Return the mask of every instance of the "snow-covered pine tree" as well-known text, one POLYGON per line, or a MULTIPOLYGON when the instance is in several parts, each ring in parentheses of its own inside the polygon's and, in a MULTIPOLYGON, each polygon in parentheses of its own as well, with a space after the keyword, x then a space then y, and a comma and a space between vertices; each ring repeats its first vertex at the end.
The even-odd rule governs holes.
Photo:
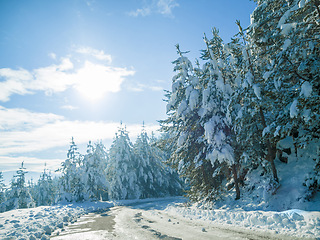
POLYGON ((87 195, 86 199, 94 200, 98 200, 102 199, 104 200, 108 200, 108 183, 106 177, 106 172, 108 157, 106 152, 105 147, 101 142, 97 142, 94 147, 90 140, 87 146, 87 153, 83 159, 83 172, 84 170, 82 182, 84 182, 86 190, 85 191, 87 195))
POLYGON ((320 189, 320 110, 319 106, 320 98, 320 1, 316 0, 306 1, 301 0, 298 4, 298 9, 294 11, 288 22, 291 23, 297 22, 297 27, 293 29, 291 35, 293 40, 291 45, 287 49, 292 51, 290 60, 297 70, 296 71, 300 76, 300 82, 299 95, 297 98, 297 107, 298 111, 297 120, 301 120, 298 122, 303 125, 303 131, 298 131, 299 135, 299 140, 297 143, 298 148, 302 149, 300 157, 307 153, 309 157, 315 161, 314 169, 313 172, 308 174, 305 184, 308 188, 307 199, 312 198, 320 189))
POLYGON ((158 169, 158 165, 154 161, 149 143, 149 140, 144 128, 144 124, 143 123, 142 132, 138 136, 134 145, 133 146, 134 153, 138 164, 137 166, 137 180, 141 190, 141 198, 157 197, 162 195, 161 183, 163 182, 163 178, 162 169, 158 169), (160 176, 155 177, 156 172, 160 176), (153 170, 157 169, 156 171, 153 170))
POLYGON ((6 201, 5 188, 4 180, 3 175, 2 171, 1 173, 0 171, 0 212, 4 212, 5 210, 4 202, 6 201))
POLYGON ((152 131, 151 136, 149 142, 151 149, 152 154, 153 153, 154 157, 163 167, 165 171, 166 175, 164 179, 166 180, 163 184, 166 189, 165 191, 167 195, 174 196, 181 195, 184 187, 183 188, 183 183, 176 170, 174 170, 168 162, 168 160, 170 157, 172 151, 171 150, 169 140, 170 139, 167 133, 165 133, 161 134, 159 138, 156 138, 153 132, 152 131))
POLYGON ((85 196, 86 196, 84 183, 82 182, 83 174, 82 161, 82 157, 78 151, 77 145, 75 144, 73 136, 70 143, 70 147, 67 154, 67 159, 62 163, 62 167, 58 170, 62 173, 61 179, 60 200, 62 201, 66 201, 70 202, 75 201, 81 201, 85 200, 85 196))
POLYGON ((200 118, 199 111, 202 87, 199 81, 202 74, 201 69, 194 69, 189 59, 184 56, 187 52, 182 52, 177 44, 178 59, 173 62, 175 75, 172 80, 172 92, 167 94, 167 113, 168 117, 166 120, 160 121, 161 131, 169 133, 172 143, 172 153, 169 160, 169 164, 176 169, 181 176, 189 183, 190 187, 188 191, 189 196, 195 200, 199 200, 208 196, 212 189, 214 184, 212 181, 213 167, 210 161, 206 160, 204 134, 204 129, 200 122, 200 118))
MULTIPOLYGON (((298 159, 303 158, 302 155, 308 154, 310 158, 315 160, 315 169, 314 173, 307 177, 307 185, 313 193, 315 189, 319 189, 319 176, 317 175, 319 167, 319 139, 320 135, 319 128, 320 117, 319 103, 320 99, 319 95, 320 43, 319 25, 320 13, 320 1, 291 0, 293 1, 278 0, 276 1, 267 1, 260 3, 253 15, 253 23, 251 34, 252 42, 259 47, 257 56, 261 61, 261 55, 269 67, 262 70, 262 74, 265 79, 274 90, 268 89, 268 93, 274 100, 273 108, 281 109, 276 114, 272 124, 267 126, 269 135, 277 136, 280 140, 290 138, 294 146, 294 152, 290 150, 298 159), (268 29, 268 32, 271 37, 267 42, 264 29, 268 29)), ((284 150, 279 140, 278 142, 278 152, 284 150)))
POLYGON ((137 162, 133 151, 133 147, 128 135, 126 128, 121 125, 117 132, 109 151, 109 162, 107 166, 107 179, 110 185, 108 190, 108 194, 110 199, 136 199, 141 197, 141 191, 137 179, 136 170, 137 162))
POLYGON ((48 171, 45 166, 42 174, 40 176, 37 183, 34 187, 35 191, 35 197, 34 197, 37 206, 50 206, 56 203, 56 198, 57 190, 52 178, 50 171, 48 171))
POLYGON ((7 195, 7 200, 5 203, 7 212, 9 210, 21 208, 30 208, 35 206, 34 200, 32 198, 28 188, 26 186, 25 179, 26 169, 24 166, 24 161, 23 163, 22 161, 21 166, 14 177, 12 178, 10 188, 7 195))
POLYGON ((228 117, 228 107, 232 93, 232 86, 235 78, 229 63, 230 54, 226 45, 224 45, 217 29, 212 29, 213 37, 209 41, 205 35, 204 39, 207 47, 207 50, 203 50, 201 58, 207 62, 204 64, 203 71, 204 72, 202 84, 203 88, 202 97, 202 107, 200 111, 201 119, 201 123, 206 133, 204 133, 207 147, 206 150, 206 158, 211 161, 211 163, 214 169, 213 178, 216 184, 212 190, 213 198, 218 197, 221 191, 225 190, 226 184, 221 181, 231 177, 227 168, 231 169, 231 173, 236 192, 236 199, 240 199, 240 190, 238 181, 237 170, 239 158, 236 158, 234 151, 235 144, 233 135, 231 118, 228 117))
MULTIPOLYGON (((160 150, 154 146, 151 146, 149 138, 143 124, 142 130, 136 141, 134 145, 134 150, 135 156, 137 160, 137 178, 139 185, 141 189, 141 198, 162 197, 170 194, 169 188, 174 187, 180 188, 176 181, 175 182, 167 168, 164 164, 162 156, 163 154, 160 150)), ((153 138, 152 141, 156 141, 153 138)))
POLYGON ((233 61, 233 70, 236 77, 234 90, 229 107, 231 119, 232 118, 236 140, 238 144, 238 155, 251 160, 246 163, 249 170, 258 166, 263 166, 264 170, 271 173, 269 188, 270 192, 275 192, 279 185, 279 181, 276 166, 274 161, 276 157, 276 138, 270 135, 266 135, 268 126, 272 124, 274 117, 275 108, 273 100, 268 93, 269 85, 264 80, 262 69, 268 66, 262 55, 261 59, 257 58, 258 47, 252 43, 251 35, 246 31, 242 29, 239 21, 237 21, 239 28, 239 34, 232 41, 229 45, 233 61))

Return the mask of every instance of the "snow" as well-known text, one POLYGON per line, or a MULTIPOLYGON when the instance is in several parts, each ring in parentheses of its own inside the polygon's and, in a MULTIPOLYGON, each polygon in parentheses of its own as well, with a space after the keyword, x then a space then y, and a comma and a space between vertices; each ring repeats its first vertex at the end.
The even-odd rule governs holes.
POLYGON ((299 3, 299 8, 301 8, 305 6, 305 0, 301 0, 299 3))
POLYGON ((254 84, 253 87, 254 92, 258 99, 261 100, 261 91, 260 87, 256 84, 254 84))
MULTIPOLYGON (((246 177, 248 185, 247 188, 251 190, 242 195, 239 201, 234 199, 232 194, 215 203, 209 203, 199 202, 188 207, 184 206, 171 206, 166 210, 173 214, 178 214, 193 221, 202 220, 209 222, 216 226, 220 224, 224 226, 239 226, 246 229, 262 230, 279 234, 284 234, 295 237, 316 239, 320 239, 320 198, 319 194, 309 201, 304 199, 306 187, 301 184, 304 180, 308 178, 308 173, 313 171, 316 163, 313 159, 316 157, 319 146, 319 141, 315 140, 309 143, 308 148, 302 149, 298 148, 296 154, 293 137, 289 136, 278 142, 277 149, 291 149, 291 154, 286 154, 288 163, 283 163, 278 160, 274 161, 277 166, 279 180, 281 185, 274 195, 267 191, 267 185, 263 186, 262 182, 268 179, 261 179, 262 167, 248 173, 246 177)), ((314 183, 311 180, 310 184, 314 183)))
POLYGON ((307 81, 306 81, 302 84, 301 89, 300 96, 304 96, 306 98, 310 97, 310 96, 312 92, 312 85, 307 81))
POLYGON ((308 122, 310 119, 311 109, 304 109, 304 111, 302 115, 305 121, 308 122))
POLYGON ((290 117, 292 118, 297 117, 298 113, 297 104, 298 102, 296 98, 291 105, 290 108, 290 117))
POLYGON ((278 28, 282 28, 281 27, 286 21, 290 15, 291 11, 291 9, 288 10, 283 14, 278 23, 278 28))
POLYGON ((218 90, 219 88, 221 92, 224 93, 226 92, 226 90, 224 82, 222 78, 223 77, 219 77, 219 78, 216 82, 216 86, 218 90))
POLYGON ((160 234, 169 234, 172 236, 178 235, 184 239, 190 239, 186 233, 187 229, 196 228, 191 231, 207 232, 207 237, 203 239, 210 239, 210 235, 222 229, 225 231, 233 227, 244 232, 252 230, 267 234, 272 234, 277 238, 286 239, 285 235, 303 238, 316 238, 320 237, 320 211, 305 211, 297 209, 278 211, 256 210, 255 207, 239 208, 227 208, 224 206, 219 208, 211 209, 204 204, 194 204, 190 206, 186 203, 187 199, 180 197, 168 197, 168 198, 133 200, 125 200, 109 202, 89 202, 73 204, 52 206, 13 210, 6 212, 0 214, 0 239, 48 239, 53 236, 56 239, 96 239, 103 239, 103 231, 94 231, 90 232, 90 229, 84 229, 81 233, 77 233, 70 231, 68 234, 70 224, 87 219, 93 213, 99 213, 109 211, 110 208, 120 206, 129 206, 129 208, 116 208, 113 210, 119 214, 115 216, 115 228, 119 237, 111 239, 121 239, 121 236, 140 236, 140 239, 151 239, 146 237, 146 233, 138 230, 135 224, 140 223, 142 228, 148 224, 160 234), (167 224, 171 224, 170 230, 167 224))
POLYGON ((173 82, 172 87, 172 91, 173 93, 177 91, 178 91, 178 88, 179 90, 181 83, 182 85, 181 81, 175 81, 177 82, 173 82))
POLYGON ((188 207, 180 207, 172 206, 167 209, 170 214, 176 215, 178 214, 186 218, 192 219, 196 222, 198 219, 207 221, 212 224, 221 225, 233 225, 252 229, 268 231, 290 235, 297 237, 320 237, 320 231, 319 227, 320 219, 320 212, 309 212, 295 209, 281 212, 269 211, 247 211, 240 209, 222 209, 208 210, 204 208, 202 209, 196 206, 188 207))
POLYGON ((281 140, 277 143, 277 149, 284 149, 291 148, 293 145, 294 141, 292 137, 291 136, 287 136, 287 137, 281 140))
POLYGON ((274 133, 274 137, 279 136, 279 132, 281 128, 281 126, 277 126, 275 132, 274 133))
POLYGON ((291 44, 291 40, 290 39, 286 39, 284 42, 283 47, 282 45, 282 50, 285 51, 291 44))
POLYGON ((296 23, 289 23, 285 24, 282 24, 280 28, 281 30, 281 34, 285 36, 288 36, 291 30, 296 27, 296 23))
POLYGON ((288 19, 290 16, 291 12, 292 12, 298 9, 298 5, 294 5, 294 6, 285 12, 280 19, 277 27, 281 29, 283 31, 281 32, 283 35, 287 35, 292 28, 295 27, 296 24, 285 24, 285 23, 288 19))
POLYGON ((279 91, 281 86, 281 82, 282 84, 281 79, 276 80, 275 78, 274 80, 274 85, 277 91, 278 90, 279 91))
POLYGON ((61 228, 71 222, 75 222, 77 218, 86 213, 86 210, 80 206, 72 205, 56 205, 58 206, 46 207, 41 207, 25 209, 20 209, 8 211, 0 214, 0 238, 2 239, 6 237, 12 237, 13 239, 23 237, 28 237, 31 239, 39 239, 43 236, 51 235, 54 230, 61 228))
POLYGON ((178 139, 177 145, 179 146, 177 147, 181 147, 184 143, 188 136, 188 134, 184 132, 182 133, 181 133, 178 139))
POLYGON ((215 135, 217 135, 215 129, 220 122, 222 122, 222 119, 218 116, 213 116, 211 119, 204 124, 205 136, 209 144, 214 142, 218 145, 219 145, 223 144, 220 142, 224 139, 222 135, 219 137, 215 135))
POLYGON ((177 112, 179 116, 182 115, 183 112, 187 109, 188 105, 186 101, 184 100, 182 100, 178 108, 178 111, 177 112))
POLYGON ((247 72, 245 78, 246 78, 246 82, 251 86, 252 85, 253 77, 252 73, 251 72, 247 72))
POLYGON ((270 125, 269 125, 263 129, 262 136, 263 137, 268 133, 270 132, 270 125))
POLYGON ((191 110, 193 110, 197 107, 199 100, 199 93, 198 91, 194 89, 194 90, 191 91, 189 98, 189 106, 191 110))
POLYGON ((194 86, 197 86, 199 83, 199 78, 195 77, 192 77, 190 82, 192 82, 190 83, 194 86))
POLYGON ((272 71, 268 71, 264 73, 263 76, 263 77, 266 82, 272 73, 272 71))

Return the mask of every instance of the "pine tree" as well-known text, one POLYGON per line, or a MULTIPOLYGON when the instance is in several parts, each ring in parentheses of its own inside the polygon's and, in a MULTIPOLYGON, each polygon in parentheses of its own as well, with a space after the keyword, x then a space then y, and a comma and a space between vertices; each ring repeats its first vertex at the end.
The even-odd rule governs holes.
POLYGON ((4 183, 3 174, 4 173, 0 172, 0 212, 6 211, 4 210, 6 209, 4 203, 5 201, 6 203, 5 187, 6 187, 4 183))
POLYGON ((56 203, 56 200, 57 190, 52 178, 51 174, 45 167, 43 171, 43 172, 40 176, 37 183, 34 187, 36 191, 36 195, 35 199, 37 206, 50 206, 56 203))
POLYGON ((128 133, 125 128, 121 125, 119 129, 110 148, 109 152, 109 156, 110 160, 107 167, 107 179, 110 184, 110 188, 108 190, 110 199, 135 199, 140 198, 141 194, 140 188, 138 184, 136 172, 137 161, 134 155, 133 148, 132 144, 129 138, 128 133))
POLYGON ((169 138, 168 134, 161 134, 159 138, 156 138, 153 132, 152 133, 149 142, 153 156, 163 169, 164 168, 165 175, 162 179, 164 180, 162 184, 162 188, 166 190, 163 191, 167 194, 165 195, 176 196, 181 195, 184 188, 184 186, 182 180, 176 170, 174 170, 168 161, 170 157, 172 150, 169 145, 166 144, 169 143, 169 138), (163 148, 160 146, 164 146, 163 148))
MULTIPOLYGON (((306 149, 308 145, 313 144, 317 145, 319 135, 319 90, 319 76, 320 60, 319 53, 320 49, 319 32, 319 19, 320 15, 319 6, 319 1, 292 1, 278 0, 276 1, 260 1, 257 8, 252 15, 252 22, 248 34, 251 44, 254 49, 253 60, 255 62, 257 71, 256 77, 259 81, 263 95, 263 99, 260 110, 261 120, 264 116, 262 138, 268 147, 268 141, 274 153, 277 146, 280 160, 283 159, 281 155, 282 151, 280 140, 287 138, 291 138, 294 144, 294 154, 298 159, 298 148, 302 149, 306 149)), ((317 172, 317 162, 320 156, 316 156, 315 172, 317 172)), ((317 149, 313 147, 314 151, 313 155, 317 155, 317 149)))
MULTIPOLYGON (((206 151, 206 158, 210 160, 215 169, 213 176, 220 178, 229 178, 229 171, 226 171, 226 167, 231 168, 233 178, 233 182, 236 192, 236 199, 240 199, 240 191, 237 173, 237 166, 239 162, 239 158, 235 156, 235 152, 234 149, 236 146, 232 130, 232 122, 230 117, 228 117, 228 106, 233 92, 232 87, 234 84, 234 74, 230 66, 229 60, 230 54, 226 45, 224 45, 217 29, 212 29, 213 38, 209 41, 205 35, 204 39, 208 49, 202 51, 202 59, 207 61, 203 68, 204 75, 203 88, 204 86, 203 94, 201 118, 201 123, 205 130, 205 136, 207 148, 206 151)), ((218 196, 220 191, 223 189, 222 185, 225 185, 220 182, 213 193, 218 196)))
POLYGON ((17 172, 17 174, 12 178, 11 183, 10 190, 9 188, 6 205, 6 211, 19 208, 30 208, 35 206, 34 202, 28 188, 26 186, 25 180, 26 168, 24 167, 24 163, 22 162, 21 166, 17 172))
POLYGON ((86 199, 87 198, 93 200, 97 200, 101 199, 106 200, 108 199, 108 187, 109 183, 107 182, 106 175, 106 170, 107 166, 108 158, 104 145, 100 142, 96 143, 94 148, 90 140, 87 146, 87 153, 83 159, 83 172, 84 170, 82 182, 84 182, 85 186, 85 191, 87 195, 86 199))
POLYGON ((161 150, 151 145, 150 141, 156 141, 154 137, 150 140, 145 129, 143 124, 142 130, 136 141, 134 145, 134 150, 135 156, 137 160, 137 177, 138 183, 141 189, 141 198, 162 197, 168 195, 172 192, 170 188, 172 187, 176 187, 178 192, 179 187, 174 180, 170 173, 168 168, 164 165, 163 158, 163 154, 161 150))
POLYGON ((172 92, 167 94, 168 99, 167 110, 168 119, 160 121, 161 131, 168 133, 171 138, 172 148, 173 150, 169 162, 190 185, 189 195, 196 200, 208 196, 211 191, 213 186, 212 179, 213 167, 210 162, 205 158, 205 152, 204 129, 200 122, 200 117, 199 112, 200 108, 201 90, 200 77, 202 73, 200 69, 196 71, 187 57, 183 56, 188 52, 181 52, 178 44, 177 47, 178 59, 173 62, 175 75, 172 80, 172 92))
POLYGON ((65 200, 69 202, 76 201, 81 201, 86 200, 86 194, 84 191, 85 187, 82 181, 83 175, 83 167, 82 169, 83 164, 82 157, 78 151, 77 145, 75 144, 73 136, 70 143, 70 147, 67 154, 67 159, 62 163, 62 167, 58 170, 62 173, 61 179, 60 200, 64 201, 65 200))
MULTIPOLYGON (((261 69, 268 67, 268 64, 263 57, 258 57, 259 48, 253 43, 250 33, 242 29, 239 21, 237 21, 239 28, 239 34, 232 41, 229 45, 232 57, 233 72, 235 76, 235 85, 234 90, 229 107, 230 116, 233 123, 233 130, 235 134, 235 142, 237 143, 236 154, 241 161, 242 157, 251 160, 245 164, 248 169, 256 168, 258 166, 264 166, 265 171, 271 172, 270 185, 270 190, 274 193, 279 186, 279 181, 275 163, 276 153, 276 147, 278 138, 267 134, 268 130, 273 123, 276 107, 267 91, 270 89, 270 84, 264 81, 264 76, 261 69)), ((251 27, 256 25, 253 20, 251 27)))

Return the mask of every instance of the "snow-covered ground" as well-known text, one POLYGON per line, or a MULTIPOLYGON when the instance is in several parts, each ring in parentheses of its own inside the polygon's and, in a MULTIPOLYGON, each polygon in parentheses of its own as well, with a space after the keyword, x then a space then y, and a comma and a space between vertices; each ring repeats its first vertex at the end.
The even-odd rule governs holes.
POLYGON ((140 239, 193 239, 196 235, 198 239, 263 239, 320 239, 320 212, 314 211, 291 210, 282 212, 268 211, 248 211, 240 209, 225 209, 205 210, 195 206, 187 206, 185 199, 180 197, 168 198, 107 202, 89 202, 81 204, 71 204, 48 207, 39 207, 31 209, 21 209, 0 213, 0 239, 78 239, 81 234, 81 240, 90 239, 124 239, 130 237, 140 239))
POLYGON ((195 222, 199 219, 211 222, 213 224, 225 226, 231 225, 249 229, 266 231, 271 233, 280 234, 302 238, 320 238, 320 212, 314 211, 290 210, 281 212, 269 211, 247 211, 240 209, 226 209, 204 210, 195 207, 174 207, 170 206, 165 210, 172 215, 179 215, 194 220, 195 222))

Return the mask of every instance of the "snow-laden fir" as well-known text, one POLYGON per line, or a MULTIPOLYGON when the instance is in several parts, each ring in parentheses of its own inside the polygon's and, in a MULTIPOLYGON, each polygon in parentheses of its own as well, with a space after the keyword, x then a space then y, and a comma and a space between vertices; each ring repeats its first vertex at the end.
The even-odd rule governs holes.
MULTIPOLYGON (((132 199, 178 195, 183 185, 188 202, 168 207, 166 214, 193 219, 203 219, 215 224, 236 224, 246 228, 257 228, 301 237, 320 238, 320 193, 320 21, 320 5, 318 0, 255 0, 257 7, 251 15, 251 23, 245 30, 237 20, 239 31, 227 44, 223 42, 217 29, 213 28, 211 38, 204 36, 204 48, 199 59, 192 63, 177 44, 178 57, 173 63, 172 89, 166 92, 167 118, 159 121, 162 134, 157 140, 153 135, 150 140, 144 129, 133 145, 125 128, 121 126, 109 150, 105 150, 103 144, 99 142, 94 145, 89 141, 87 154, 79 154, 73 138, 66 159, 59 170, 62 176, 53 180, 49 170, 45 169, 38 182, 26 184, 25 179, 26 170, 23 163, 9 186, 5 186, 0 172, 0 210, 16 213, 14 209, 61 203, 132 199)), ((4 237, 15 224, 0 223, 0 234, 4 237)), ((10 212, 4 212, 2 218, 10 216, 10 212)), ((44 236, 49 234, 43 231, 44 236)))

